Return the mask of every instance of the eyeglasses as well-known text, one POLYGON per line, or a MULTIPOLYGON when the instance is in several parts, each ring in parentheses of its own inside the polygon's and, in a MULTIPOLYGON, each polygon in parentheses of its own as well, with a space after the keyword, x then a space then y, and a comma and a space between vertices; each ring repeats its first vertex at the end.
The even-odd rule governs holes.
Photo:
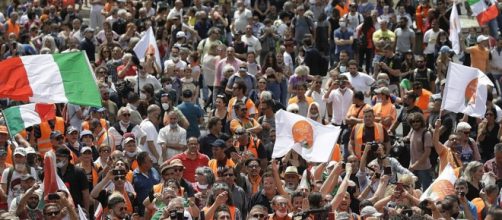
POLYGON ((232 173, 225 173, 227 174, 223 174, 223 176, 228 177, 232 177, 235 175, 232 173))
POLYGON ((128 113, 124 113, 125 114, 121 114, 123 115, 121 116, 128 117, 132 114, 128 113))
POLYGON ((286 207, 288 204, 285 202, 280 202, 276 204, 281 207, 286 207))
POLYGON ((119 181, 120 180, 125 181, 125 176, 121 175, 117 176, 115 176, 114 179, 115 181, 119 181))
POLYGON ((53 212, 49 212, 45 213, 45 216, 55 216, 59 215, 60 211, 55 211, 53 212))

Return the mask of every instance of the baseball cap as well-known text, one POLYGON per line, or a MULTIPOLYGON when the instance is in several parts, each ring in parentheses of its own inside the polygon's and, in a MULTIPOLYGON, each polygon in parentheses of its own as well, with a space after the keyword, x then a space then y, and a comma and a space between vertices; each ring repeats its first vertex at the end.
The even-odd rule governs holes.
POLYGON ((185 32, 181 31, 179 31, 178 33, 177 31, 176 38, 186 38, 186 36, 185 32))
POLYGON ((37 154, 37 153, 33 147, 27 147, 26 150, 27 155, 30 154, 37 154))
POLYGON ((83 130, 80 134, 80 138, 84 137, 82 136, 91 135, 92 136, 93 135, 91 131, 89 130, 83 130))
POLYGON ((171 167, 183 167, 184 169, 184 166, 181 160, 179 159, 174 159, 170 161, 168 165, 171 167))
POLYGON ((364 207, 361 211, 361 217, 379 217, 383 215, 383 214, 378 212, 375 207, 369 206, 364 207))
POLYGON ((191 90, 187 89, 186 89, 182 92, 182 96, 185 98, 189 98, 192 97, 193 94, 191 90))
POLYGON ((89 27, 84 30, 84 34, 88 32, 90 32, 94 33, 96 31, 92 28, 89 27))
POLYGON ((216 147, 225 148, 226 146, 225 140, 224 142, 222 139, 219 139, 215 140, 213 143, 209 144, 213 147, 216 147))
POLYGON ((21 147, 17 147, 14 152, 13 155, 17 155, 26 156, 27 154, 26 150, 25 149, 21 147))
POLYGON ((126 144, 132 141, 135 141, 135 138, 131 137, 128 137, 124 139, 123 143, 126 144))
POLYGON ((285 174, 294 174, 298 175, 299 173, 298 174, 298 169, 294 166, 288 166, 285 171, 285 174))
POLYGON ((4 125, 0 125, 0 133, 7 134, 8 134, 8 130, 6 126, 4 125))
POLYGON ((381 87, 377 89, 376 88, 375 93, 380 94, 390 95, 390 90, 386 87, 381 87))
POLYGON ((76 127, 72 126, 70 126, 67 131, 67 134, 70 134, 76 131, 78 134, 78 129, 76 127))
POLYGON ((63 136, 61 132, 56 130, 54 131, 52 131, 50 135, 50 139, 54 139, 58 137, 63 136))
POLYGON ((89 111, 92 112, 97 112, 101 113, 105 111, 106 109, 103 107, 99 108, 95 107, 91 107, 89 111))
POLYGON ((489 40, 489 37, 484 35, 479 35, 477 38, 477 43, 479 43, 486 40, 489 40))
POLYGON ((445 53, 452 53, 453 51, 451 48, 445 45, 446 46, 442 46, 440 49, 440 53, 444 54, 445 53))
POLYGON ((86 146, 84 147, 80 150, 81 155, 82 154, 87 151, 91 151, 92 154, 92 149, 90 147, 86 146))

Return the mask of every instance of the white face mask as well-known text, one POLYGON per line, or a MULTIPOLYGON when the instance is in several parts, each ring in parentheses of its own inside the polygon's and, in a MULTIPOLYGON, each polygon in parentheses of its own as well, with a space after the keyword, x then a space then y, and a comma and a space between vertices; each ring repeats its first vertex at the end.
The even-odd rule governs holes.
POLYGON ((162 103, 162 106, 163 110, 167 111, 169 108, 170 107, 168 103, 162 103))
POLYGON ((131 122, 128 122, 120 121, 121 125, 125 126, 123 127, 128 127, 130 123, 131 122))
POLYGON ((137 151, 133 152, 125 152, 128 157, 135 157, 137 155, 137 151))
POLYGON ((203 190, 208 188, 208 184, 201 184, 197 183, 197 185, 199 189, 203 189, 203 190))
POLYGON ((26 165, 24 164, 15 164, 14 167, 16 171, 20 172, 24 172, 26 169, 26 165))
POLYGON ((347 70, 346 66, 340 66, 339 70, 340 68, 340 73, 348 72, 347 71, 347 70))
POLYGON ((66 166, 67 162, 65 161, 61 161, 56 164, 57 168, 64 168, 62 167, 66 166))
POLYGON ((141 92, 140 95, 140 99, 145 100, 146 100, 147 97, 145 96, 147 95, 141 92))
POLYGON ((319 113, 311 114, 313 113, 310 114, 312 118, 317 118, 319 115, 319 113))
POLYGON ((164 88, 167 92, 168 91, 172 89, 172 84, 166 84, 165 86, 164 84, 164 88))
POLYGON ((178 125, 176 124, 169 124, 170 128, 173 129, 177 128, 178 125))
POLYGON ((276 211, 275 213, 278 217, 282 218, 286 216, 288 213, 286 212, 276 211))

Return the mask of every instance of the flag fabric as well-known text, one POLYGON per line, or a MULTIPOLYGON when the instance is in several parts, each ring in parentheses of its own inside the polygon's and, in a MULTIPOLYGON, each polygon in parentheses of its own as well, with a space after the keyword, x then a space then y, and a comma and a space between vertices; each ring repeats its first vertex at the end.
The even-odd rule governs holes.
POLYGON ((33 104, 29 104, 11 107, 4 110, 3 111, 4 118, 9 129, 10 136, 13 136, 17 134, 22 131, 22 130, 31 126, 39 124, 44 121, 50 120, 55 118, 55 104, 33 104))
POLYGON ((97 208, 96 209, 94 214, 94 218, 95 220, 99 220, 103 219, 102 216, 103 218, 103 213, 104 211, 101 203, 99 203, 97 208))
POLYGON ((44 196, 46 196, 51 193, 54 193, 60 190, 67 192, 69 196, 68 201, 73 201, 71 197, 71 195, 67 187, 57 173, 56 162, 56 156, 53 150, 46 152, 44 158, 44 173, 43 188, 44 196))
POLYGON ((69 103, 88 106, 101 106, 101 98, 93 72, 93 70, 84 52, 71 52, 73 53, 35 55, 10 58, 0 63, 0 70, 2 70, 2 74, 0 74, 0 98, 8 98, 19 101, 28 101, 36 103, 69 103))
POLYGON ((483 25, 490 21, 494 19, 498 16, 498 11, 497 4, 493 2, 482 0, 467 0, 468 3, 471 9, 473 14, 471 15, 476 16, 477 20, 480 25, 483 25))
POLYGON ((457 179, 457 177, 454 170, 450 164, 447 164, 442 172, 438 177, 421 196, 420 201, 428 199, 435 201, 442 200, 446 196, 455 194, 455 190, 454 185, 457 179))
POLYGON ((461 28, 460 21, 457 9, 458 8, 454 5, 452 8, 449 21, 450 25, 449 35, 449 39, 452 43, 452 48, 453 50, 457 55, 460 54, 460 46, 459 35, 461 32, 461 28))
POLYGON ((457 113, 463 113, 473 117, 483 118, 486 110, 487 90, 488 86, 494 86, 491 81, 483 72, 478 69, 450 62, 448 69, 447 78, 442 100, 442 108, 457 113))
POLYGON ((86 220, 88 219, 87 216, 80 205, 78 205, 78 208, 79 220, 86 220))
POLYGON ((293 149, 306 160, 310 162, 328 162, 331 158, 331 153, 340 133, 340 128, 331 125, 326 126, 303 116, 281 110, 280 110, 275 114, 276 134, 276 141, 274 145, 272 158, 278 158, 283 156, 293 149))
POLYGON ((155 56, 155 62, 159 65, 157 66, 161 67, 160 53, 159 52, 152 27, 150 27, 143 36, 133 49, 136 55, 140 61, 144 61, 144 59, 147 53, 156 55, 155 56))

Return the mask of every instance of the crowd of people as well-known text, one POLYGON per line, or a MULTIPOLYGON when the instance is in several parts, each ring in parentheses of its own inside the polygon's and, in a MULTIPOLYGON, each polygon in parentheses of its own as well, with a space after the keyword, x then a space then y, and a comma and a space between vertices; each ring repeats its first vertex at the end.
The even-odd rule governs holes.
MULTIPOLYGON (((480 27, 467 28, 460 36, 460 53, 455 53, 449 36, 451 8, 456 7, 470 16, 470 7, 442 0, 361 1, 325 0, 222 0, 218 1, 186 0, 65 0, 11 0, 0 11, 0 60, 29 55, 85 52, 93 68, 103 107, 80 106, 68 103, 55 103, 56 117, 16 134, 9 133, 4 119, 0 116, 0 219, 199 219, 214 220, 366 219, 502 219, 502 104, 500 84, 502 73, 502 39, 498 30, 502 23, 502 14, 480 27), (328 162, 318 164, 305 160, 293 150, 281 158, 272 158, 276 136, 275 113, 282 109, 322 124, 341 128, 340 136, 328 162), (440 109, 450 62, 478 68, 492 80, 495 86, 489 87, 484 117, 477 118, 440 109), (48 151, 55 154, 58 175, 69 191, 44 194, 44 156, 48 151), (444 199, 435 200, 424 193, 443 170, 450 167, 456 171, 457 179, 454 184, 443 184, 444 199), (136 54, 133 49, 151 27, 154 32, 158 53, 150 47, 145 54, 136 54)), ((0 99, 0 109, 23 104, 19 100, 0 99)))

